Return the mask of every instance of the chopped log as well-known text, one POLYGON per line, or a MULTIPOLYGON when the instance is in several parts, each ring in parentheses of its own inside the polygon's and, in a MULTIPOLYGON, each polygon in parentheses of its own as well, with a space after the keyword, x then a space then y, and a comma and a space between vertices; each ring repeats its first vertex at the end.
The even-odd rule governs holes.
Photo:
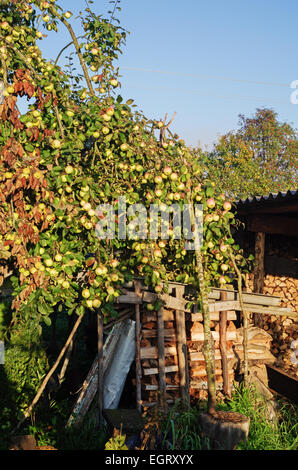
MULTIPOLYGON (((204 341, 204 333, 198 332, 194 330, 194 331, 191 332, 191 337, 192 341, 204 341)), ((229 331, 228 333, 227 331, 226 339, 229 340, 234 341, 237 339, 237 335, 236 331, 229 331)), ((219 332, 215 331, 211 331, 212 336, 214 341, 219 341, 220 337, 220 336, 219 332)))
MULTIPOLYGON (((202 322, 203 320, 203 314, 199 312, 197 313, 193 313, 191 316, 192 321, 195 322, 202 322)), ((235 311, 231 310, 232 311, 227 311, 227 320, 237 320, 237 316, 235 311)), ((210 313, 210 320, 213 321, 219 321, 220 314, 219 310, 218 312, 214 312, 210 313)))
MULTIPOLYGON (((202 352, 190 352, 190 361, 205 361, 204 356, 202 352)), ((215 356, 214 354, 215 360, 221 360, 221 358, 220 351, 217 349, 215 349, 215 356)), ((227 358, 230 359, 234 358, 235 357, 234 353, 230 351, 230 352, 227 353, 227 358)))
MULTIPOLYGON (((204 368, 200 369, 192 369, 192 377, 205 377, 206 375, 206 369, 204 368)), ((222 375, 222 368, 216 368, 215 371, 215 376, 222 375)), ((229 368, 231 369, 228 369, 228 376, 233 376, 233 369, 229 368)))
MULTIPOLYGON (((164 329, 164 335, 165 339, 175 340, 176 338, 176 333, 174 329, 172 328, 170 329, 164 329)), ((152 330, 147 330, 143 329, 142 332, 143 337, 146 338, 156 338, 157 336, 157 330, 150 329, 152 330)))
MULTIPOLYGON (((141 359, 157 359, 158 357, 158 351, 156 346, 151 346, 153 347, 141 348, 141 359)), ((177 350, 175 346, 171 347, 165 348, 165 356, 169 356, 177 355, 177 350)))
POLYGON ((216 411, 212 415, 205 413, 201 413, 199 416, 199 424, 201 431, 201 436, 209 439, 212 449, 232 450, 236 448, 241 441, 246 441, 248 436, 250 423, 250 418, 247 417, 239 413, 233 412, 216 411))

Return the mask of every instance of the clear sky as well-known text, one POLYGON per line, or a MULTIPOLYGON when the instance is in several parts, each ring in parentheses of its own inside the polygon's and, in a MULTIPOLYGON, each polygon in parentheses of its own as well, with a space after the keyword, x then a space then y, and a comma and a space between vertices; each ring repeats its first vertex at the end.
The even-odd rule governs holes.
MULTIPOLYGON (((171 128, 190 145, 211 146, 219 135, 237 128, 239 113, 252 117, 257 107, 271 107, 277 112, 280 120, 288 122, 298 129, 298 106, 291 103, 290 96, 293 91, 290 87, 291 82, 298 79, 298 49, 297 32, 298 0, 183 0, 120 0, 121 12, 117 14, 122 26, 130 32, 122 55, 119 60, 122 88, 120 92, 125 99, 133 98, 138 106, 148 118, 161 119, 167 112, 169 117, 177 113, 171 128)), ((57 56, 56 52, 69 42, 68 32, 61 26, 60 34, 51 33, 43 43, 42 49, 48 58, 57 56)), ((86 0, 57 0, 60 5, 75 14, 86 7, 86 0)), ((112 7, 107 0, 95 0, 92 7, 95 12, 106 16, 112 7)))

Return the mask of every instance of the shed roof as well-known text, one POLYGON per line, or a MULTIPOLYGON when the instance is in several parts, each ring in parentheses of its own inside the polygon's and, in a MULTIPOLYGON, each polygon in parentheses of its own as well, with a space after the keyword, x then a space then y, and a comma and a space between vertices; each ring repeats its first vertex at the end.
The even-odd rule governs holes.
POLYGON ((298 237, 298 189, 285 192, 271 193, 267 195, 250 197, 236 201, 236 210, 238 217, 245 222, 246 230, 253 232, 260 232, 298 237))
POLYGON ((296 213, 297 215, 298 209, 298 189, 294 190, 290 190, 286 192, 271 193, 267 195, 250 197, 236 201, 237 212, 240 214, 263 213, 296 213))

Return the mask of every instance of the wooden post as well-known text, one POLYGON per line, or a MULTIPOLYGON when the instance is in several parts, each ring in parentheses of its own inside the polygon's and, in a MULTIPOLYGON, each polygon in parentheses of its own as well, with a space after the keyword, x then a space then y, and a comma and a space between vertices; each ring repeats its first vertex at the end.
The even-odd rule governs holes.
MULTIPOLYGON (((264 265, 265 243, 265 233, 261 232, 257 232, 255 239, 255 258, 254 281, 254 293, 262 293, 264 284, 264 265)), ((257 327, 262 327, 262 315, 256 315, 255 319, 255 323, 257 327)))
MULTIPOLYGON (((231 390, 229 380, 229 376, 228 363, 226 347, 227 319, 227 311, 220 312, 219 335, 220 341, 220 349, 222 366, 223 384, 223 393, 228 396, 232 395, 231 394, 231 390)), ((227 292, 221 291, 220 296, 221 301, 227 301, 227 292)))
MULTIPOLYGON (((136 404, 137 408, 141 413, 141 401, 142 397, 141 390, 141 380, 142 376, 141 363, 141 354, 140 350, 141 350, 140 346, 141 336, 140 310, 140 305, 136 303, 135 308, 135 313, 136 329, 135 333, 136 351, 135 361, 136 369, 136 404)), ((140 281, 134 281, 135 288, 135 292, 138 294, 141 292, 140 281)))
MULTIPOLYGON (((180 390, 182 401, 184 407, 188 407, 190 405, 189 388, 188 364, 187 351, 186 335, 185 326, 185 312, 183 311, 176 310, 176 319, 177 341, 177 347, 179 368, 180 384, 180 390)), ((176 286, 176 297, 182 300, 184 290, 184 286, 176 286)))
POLYGON ((159 397, 161 410, 165 412, 166 410, 166 393, 165 370, 165 358, 164 335, 164 324, 163 311, 163 307, 158 310, 157 317, 157 326, 158 330, 157 334, 158 350, 158 358, 159 380, 159 391, 160 395, 159 397))
POLYGON ((103 318, 100 310, 97 314, 97 322, 98 344, 98 398, 98 405, 99 427, 101 427, 103 423, 103 318))

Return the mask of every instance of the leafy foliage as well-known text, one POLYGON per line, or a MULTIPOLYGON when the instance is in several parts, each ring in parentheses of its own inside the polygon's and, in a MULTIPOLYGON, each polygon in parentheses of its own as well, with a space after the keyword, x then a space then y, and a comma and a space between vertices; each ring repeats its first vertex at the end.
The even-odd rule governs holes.
POLYGON ((161 241, 145 238, 138 241, 120 238, 117 220, 115 239, 101 241, 96 234, 96 226, 105 213, 96 211, 97 205, 111 203, 117 211, 119 197, 125 195, 128 209, 141 202, 148 210, 151 203, 162 204, 167 208, 177 203, 180 207, 187 202, 201 202, 205 214, 203 250, 208 281, 218 284, 229 283, 233 269, 229 261, 229 250, 236 251, 240 266, 245 264, 241 254, 231 235, 230 225, 235 224, 230 204, 211 182, 202 187, 202 172, 199 164, 193 164, 193 153, 172 135, 160 144, 155 135, 161 123, 149 120, 132 108, 132 99, 123 104, 121 96, 114 93, 118 85, 117 73, 113 64, 125 40, 126 33, 116 22, 112 23, 95 14, 88 8, 80 16, 84 32, 79 43, 69 22, 70 12, 63 12, 56 2, 35 1, 30 4, 24 0, 0 7, 0 37, 3 45, 0 51, 2 66, 1 77, 5 86, 5 98, 0 110, 1 119, 0 126, 0 282, 10 274, 14 289, 13 307, 16 319, 24 316, 49 325, 51 314, 56 307, 60 312, 64 306, 70 313, 83 314, 85 310, 101 307, 106 319, 115 313, 110 305, 118 295, 121 284, 138 273, 160 293, 162 281, 172 279, 196 284, 196 271, 193 254, 185 249, 185 237, 177 241, 172 230, 169 240, 161 241), (70 34, 83 71, 85 84, 78 75, 74 82, 72 74, 43 58, 37 43, 44 35, 35 27, 40 19, 48 30, 66 27, 70 34), (29 103, 27 112, 20 114, 18 103, 19 97, 27 97, 29 103), (99 88, 93 89, 92 80, 99 88), (90 78, 92 71, 98 72, 90 78))
POLYGON ((222 190, 238 198, 244 198, 249 196, 266 194, 270 192, 284 191, 295 188, 297 183, 298 145, 297 131, 288 124, 277 121, 277 114, 271 109, 257 109, 255 116, 250 118, 240 115, 239 127, 237 131, 228 133, 220 138, 213 151, 204 156, 207 173, 219 186, 222 190))

